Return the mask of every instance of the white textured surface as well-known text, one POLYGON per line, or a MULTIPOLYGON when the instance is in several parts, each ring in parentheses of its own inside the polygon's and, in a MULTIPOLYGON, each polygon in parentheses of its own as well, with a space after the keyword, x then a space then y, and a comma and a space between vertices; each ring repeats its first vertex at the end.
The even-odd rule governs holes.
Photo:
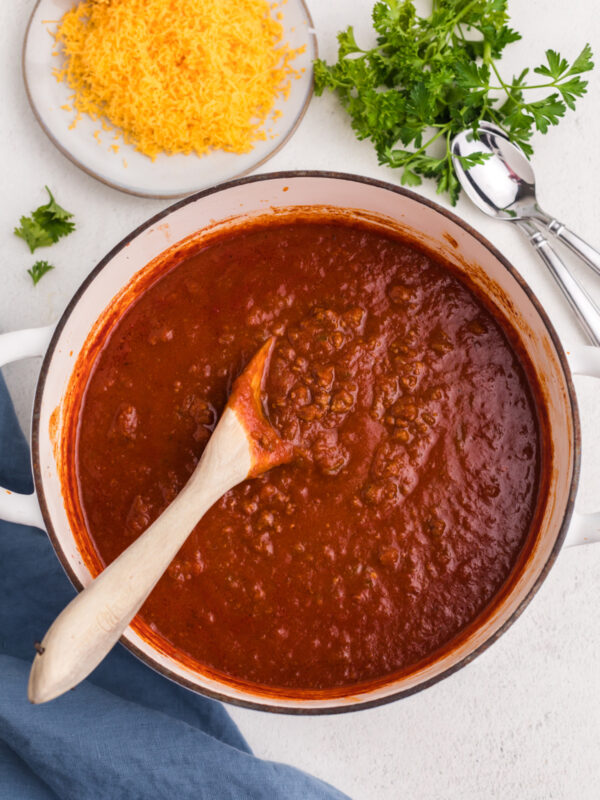
MULTIPOLYGON (((294 763, 330 781, 357 800, 410 800, 548 799, 587 800, 600 795, 600 544, 564 551, 545 584, 523 616, 490 650, 452 677, 415 696, 375 710, 324 718, 294 718, 236 709, 231 712, 258 755, 294 763)), ((0 205, 1 276, 0 281, 0 332, 54 321, 84 276, 117 241, 167 203, 128 197, 95 182, 62 157, 45 138, 29 110, 20 75, 20 46, 33 0, 0 4, 0 52, 4 85, 0 129, 0 167, 4 182, 0 205), (59 201, 77 214, 78 231, 47 251, 36 252, 57 266, 34 290, 26 270, 33 262, 23 242, 10 234, 20 215, 44 201, 43 183, 54 189, 59 201)), ((600 246, 600 147, 600 70, 591 74, 590 92, 554 131, 536 138, 535 165, 542 205, 600 246)), ((378 166, 369 143, 358 143, 333 97, 315 98, 293 140, 263 170, 310 168, 350 171, 393 181, 397 179, 390 170, 378 166)), ((553 47, 573 58, 586 40, 591 42, 600 61, 600 21, 595 1, 512 0, 513 23, 526 40, 510 47, 504 72, 541 59, 544 47, 553 47)), ((556 287, 512 229, 483 217, 464 200, 456 211, 481 231, 515 263, 542 301, 565 343, 582 341, 556 287)), ((583 426, 583 473, 578 507, 587 512, 600 509, 600 386, 592 379, 577 379, 583 426)), ((322 56, 333 59, 336 30, 353 22, 359 41, 368 42, 371 0, 311 0, 322 56)), ((5 370, 22 422, 27 426, 37 365, 21 363, 5 370)), ((578 266, 576 271, 600 302, 600 281, 578 266)), ((435 199, 432 186, 424 186, 421 193, 435 199)))

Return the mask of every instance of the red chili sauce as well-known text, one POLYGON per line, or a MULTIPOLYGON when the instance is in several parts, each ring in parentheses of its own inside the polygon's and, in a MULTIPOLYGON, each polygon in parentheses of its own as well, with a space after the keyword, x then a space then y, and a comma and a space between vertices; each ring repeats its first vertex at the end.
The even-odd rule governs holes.
POLYGON ((265 387, 269 419, 282 436, 297 446, 297 459, 229 491, 199 523, 140 612, 142 619, 187 657, 237 679, 275 687, 322 689, 351 685, 407 668, 443 647, 485 608, 506 580, 524 542, 535 509, 540 472, 540 437, 532 393, 525 371, 498 322, 480 300, 447 267, 407 243, 371 230, 328 222, 296 222, 251 228, 216 242, 171 268, 125 312, 97 359, 82 405, 77 453, 80 495, 90 535, 104 563, 109 563, 147 527, 177 495, 194 468, 226 402, 233 381, 267 337, 277 336, 265 387))

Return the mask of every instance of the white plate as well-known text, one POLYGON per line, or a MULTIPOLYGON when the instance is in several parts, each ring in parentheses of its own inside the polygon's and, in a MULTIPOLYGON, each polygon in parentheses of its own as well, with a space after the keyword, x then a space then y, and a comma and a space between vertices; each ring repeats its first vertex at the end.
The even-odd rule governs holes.
POLYGON ((110 186, 137 195, 156 197, 176 197, 186 195, 249 173, 267 160, 285 144, 298 125, 306 109, 312 93, 312 60, 317 57, 317 44, 311 16, 303 0, 290 0, 278 8, 283 14, 284 39, 293 49, 306 45, 305 52, 294 59, 293 65, 296 70, 306 69, 299 79, 292 79, 289 98, 276 104, 283 113, 277 120, 268 119, 265 123, 275 136, 256 143, 250 153, 238 154, 215 151, 201 157, 194 155, 159 155, 154 162, 121 140, 115 143, 114 132, 101 130, 98 139, 93 135, 102 125, 84 114, 74 129, 68 129, 75 115, 63 109, 73 92, 65 82, 57 83, 52 70, 61 64, 60 57, 52 55, 55 43, 51 34, 57 25, 47 21, 58 21, 68 9, 77 3, 73 0, 39 0, 31 17, 25 37, 23 55, 23 70, 26 89, 34 112, 43 129, 59 150, 83 170, 110 186), (118 152, 114 152, 109 145, 119 144, 118 152))

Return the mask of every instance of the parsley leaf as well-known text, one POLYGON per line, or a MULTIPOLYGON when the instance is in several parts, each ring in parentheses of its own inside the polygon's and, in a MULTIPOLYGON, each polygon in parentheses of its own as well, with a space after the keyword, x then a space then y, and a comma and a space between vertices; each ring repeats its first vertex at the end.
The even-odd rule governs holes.
POLYGON ((15 228, 14 233, 25 240, 32 254, 39 247, 48 246, 58 241, 58 239, 71 233, 75 228, 75 223, 71 221, 74 215, 57 204, 49 188, 45 186, 49 196, 48 203, 37 208, 29 217, 23 215, 20 219, 20 227, 15 228))
POLYGON ((34 285, 36 285, 43 276, 45 274, 51 270, 55 267, 46 261, 38 260, 31 268, 27 270, 31 277, 34 285))
POLYGON ((32 217, 21 216, 20 221, 20 227, 14 229, 14 233, 25 240, 32 254, 38 247, 53 245, 53 240, 49 233, 32 217))
POLYGON ((558 79, 568 70, 569 66, 568 62, 555 51, 550 49, 546 51, 546 55, 548 66, 544 65, 538 67, 533 70, 537 73, 554 79, 558 79))
MULTIPOLYGON (((432 0, 431 15, 420 18, 412 0, 379 0, 373 7, 372 18, 377 38, 375 47, 364 51, 357 42, 352 26, 338 34, 338 61, 330 66, 321 59, 314 62, 315 94, 320 95, 327 89, 335 92, 348 114, 357 138, 372 140, 380 163, 399 170, 402 184, 418 186, 423 178, 434 178, 438 192, 448 193, 454 205, 459 195, 460 187, 453 169, 450 148, 451 137, 467 127, 476 132, 482 119, 496 123, 530 156, 532 152, 530 141, 535 131, 546 133, 551 125, 555 125, 586 91, 588 83, 579 76, 593 68, 591 47, 587 44, 572 63, 555 50, 549 49, 545 52, 546 63, 532 69, 526 68, 508 82, 501 77, 497 64, 505 47, 522 36, 509 26, 508 0, 432 0), (542 77, 528 84, 525 79, 532 72, 542 77), (530 88, 536 91, 532 101, 525 95, 530 88)), ((481 162, 482 154, 474 154, 465 168, 481 162)))
POLYGON ((567 75, 571 75, 580 74, 587 71, 591 71, 594 67, 592 60, 592 51, 590 45, 586 44, 578 57, 576 58, 568 72, 567 75))

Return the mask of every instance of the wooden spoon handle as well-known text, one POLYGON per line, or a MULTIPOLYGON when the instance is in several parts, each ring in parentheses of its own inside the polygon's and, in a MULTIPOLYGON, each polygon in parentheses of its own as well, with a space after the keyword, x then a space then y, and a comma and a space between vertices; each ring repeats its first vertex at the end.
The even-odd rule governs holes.
POLYGON ((228 490, 245 479, 252 468, 251 448, 245 429, 234 411, 226 408, 204 452, 201 460, 185 487, 155 522, 70 603, 56 619, 45 635, 33 664, 27 693, 31 702, 38 703, 52 699, 78 684, 96 667, 119 639, 192 530, 207 510, 228 490))

